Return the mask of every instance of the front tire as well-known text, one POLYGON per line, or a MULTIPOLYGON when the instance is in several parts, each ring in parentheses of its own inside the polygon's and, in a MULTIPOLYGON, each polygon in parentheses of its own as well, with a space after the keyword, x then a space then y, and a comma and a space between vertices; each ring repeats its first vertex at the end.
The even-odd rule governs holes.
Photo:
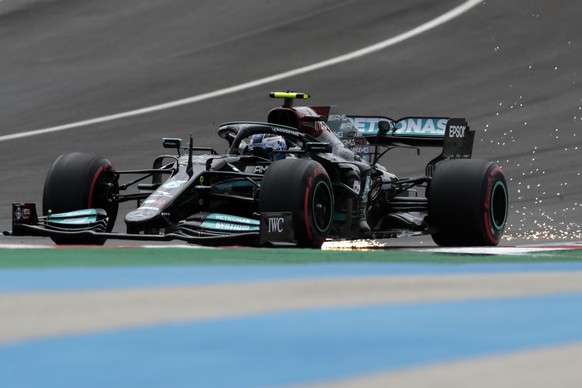
MULTIPOLYGON (((101 208, 106 211, 109 219, 106 231, 110 232, 113 228, 118 211, 118 203, 112 200, 111 195, 117 192, 117 182, 115 172, 109 160, 100 156, 79 152, 62 155, 54 162, 47 175, 43 193, 43 213, 46 217, 50 212, 59 213, 92 208, 101 208)), ((106 238, 92 236, 83 238, 67 237, 51 237, 56 244, 104 245, 106 238)))
POLYGON ((284 159, 271 164, 266 172, 261 185, 260 200, 260 212, 291 212, 293 216, 294 232, 298 247, 320 248, 332 228, 334 205, 333 190, 329 176, 320 163, 309 159, 284 159))
POLYGON ((498 245, 505 229, 508 211, 508 190, 506 180, 502 170, 496 163, 481 160, 463 159, 441 161, 436 167, 435 172, 428 188, 427 196, 429 200, 429 224, 438 231, 432 234, 433 241, 440 246, 493 246, 498 245))

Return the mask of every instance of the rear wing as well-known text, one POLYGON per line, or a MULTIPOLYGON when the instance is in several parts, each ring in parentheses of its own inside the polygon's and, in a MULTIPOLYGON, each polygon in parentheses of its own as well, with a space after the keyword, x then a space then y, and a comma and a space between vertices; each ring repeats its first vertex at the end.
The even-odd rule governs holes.
POLYGON ((347 116, 354 127, 368 140, 370 144, 379 145, 395 145, 430 146, 441 147, 447 134, 451 137, 455 138, 464 137, 466 131, 469 129, 464 119, 440 117, 407 117, 397 120, 381 116, 347 116), (382 131, 379 126, 382 121, 386 126, 382 131), (452 128, 453 133, 449 133, 452 128))
POLYGON ((426 117, 407 117, 395 121, 387 117, 379 116, 346 116, 354 128, 358 130, 371 145, 390 147, 404 146, 421 147, 443 147, 440 155, 428 163, 426 170, 427 175, 432 176, 436 164, 440 161, 446 159, 452 159, 471 158, 475 133, 471 130, 464 118, 426 117))
POLYGON ((382 116, 367 116, 345 115, 335 106, 313 106, 312 109, 318 114, 327 118, 327 124, 344 145, 364 160, 373 163, 387 151, 378 154, 378 147, 385 147, 389 149, 395 147, 436 147, 441 148, 441 154, 427 164, 427 176, 431 176, 436 164, 441 160, 450 159, 471 158, 475 133, 471 130, 464 118, 432 117, 407 117, 397 120, 382 116), (372 153, 369 146, 376 146, 376 150, 372 153))

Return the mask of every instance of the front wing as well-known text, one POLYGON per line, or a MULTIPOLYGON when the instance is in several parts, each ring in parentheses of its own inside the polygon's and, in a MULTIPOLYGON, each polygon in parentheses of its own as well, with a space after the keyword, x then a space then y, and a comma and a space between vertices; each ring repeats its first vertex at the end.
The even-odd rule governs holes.
POLYGON ((168 241, 177 240, 195 244, 210 246, 227 245, 261 246, 286 245, 295 245, 292 213, 262 213, 260 220, 218 213, 198 213, 168 230, 154 234, 132 234, 106 231, 108 219, 106 213, 101 209, 89 209, 38 217, 35 203, 13 203, 12 208, 12 231, 3 231, 4 236, 30 236, 75 239, 84 240, 94 237, 108 239, 146 241, 168 241))

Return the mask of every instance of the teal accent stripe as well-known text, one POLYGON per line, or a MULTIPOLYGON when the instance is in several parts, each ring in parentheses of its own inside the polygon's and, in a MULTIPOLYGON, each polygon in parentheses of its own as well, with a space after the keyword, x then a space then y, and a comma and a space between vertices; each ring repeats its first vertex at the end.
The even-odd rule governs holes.
POLYGON ((236 216, 220 213, 212 213, 206 217, 206 220, 210 220, 224 222, 256 226, 260 226, 260 221, 258 220, 248 218, 244 217, 236 216))

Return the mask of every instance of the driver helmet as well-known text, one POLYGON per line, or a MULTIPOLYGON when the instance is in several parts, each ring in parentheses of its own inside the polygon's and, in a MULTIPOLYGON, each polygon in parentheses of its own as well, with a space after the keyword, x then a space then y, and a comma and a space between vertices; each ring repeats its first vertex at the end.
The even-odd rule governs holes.
POLYGON ((287 146, 285 140, 282 136, 270 134, 256 134, 251 137, 251 141, 247 148, 251 154, 273 161, 283 159, 286 157, 286 153, 279 153, 273 151, 287 151, 287 146))

